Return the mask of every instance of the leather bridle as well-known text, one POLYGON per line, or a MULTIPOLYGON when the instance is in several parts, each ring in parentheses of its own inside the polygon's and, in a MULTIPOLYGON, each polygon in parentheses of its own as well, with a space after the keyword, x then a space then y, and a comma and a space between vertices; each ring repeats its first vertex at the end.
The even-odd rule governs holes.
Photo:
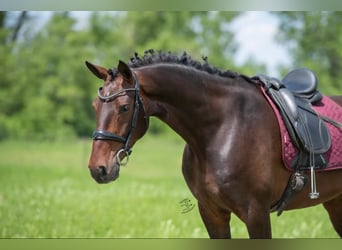
POLYGON ((128 163, 129 157, 132 151, 130 143, 131 138, 135 128, 136 128, 138 117, 140 104, 142 108, 144 113, 144 118, 146 126, 148 124, 144 106, 142 99, 139 93, 139 83, 138 79, 133 71, 132 72, 134 79, 134 88, 129 88, 123 89, 112 94, 108 96, 104 96, 101 94, 102 90, 101 86, 98 91, 98 96, 101 101, 106 103, 113 101, 117 97, 122 95, 122 93, 134 92, 135 97, 134 105, 134 109, 129 130, 126 137, 119 135, 113 133, 108 131, 102 130, 95 130, 92 136, 93 140, 102 140, 115 141, 124 144, 124 147, 117 152, 116 157, 117 162, 120 166, 124 166, 128 163), (125 154, 123 158, 126 158, 126 161, 124 163, 120 158, 121 153, 125 154))

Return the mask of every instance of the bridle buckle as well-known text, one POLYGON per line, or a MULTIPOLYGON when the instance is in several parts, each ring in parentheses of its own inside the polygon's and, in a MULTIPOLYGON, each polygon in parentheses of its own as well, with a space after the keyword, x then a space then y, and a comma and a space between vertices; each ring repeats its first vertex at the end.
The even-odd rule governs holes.
POLYGON ((129 151, 125 149, 120 149, 117 153, 115 157, 116 160, 119 166, 126 166, 128 164, 129 160, 129 158, 131 151, 129 151), (123 162, 120 157, 120 156, 123 152, 124 154, 123 159, 125 159, 123 162))

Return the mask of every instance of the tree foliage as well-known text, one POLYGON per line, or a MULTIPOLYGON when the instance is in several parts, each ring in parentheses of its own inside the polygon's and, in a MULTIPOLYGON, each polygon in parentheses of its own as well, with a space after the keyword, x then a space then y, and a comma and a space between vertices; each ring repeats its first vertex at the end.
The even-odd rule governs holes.
POLYGON ((325 94, 342 94, 342 52, 341 48, 342 40, 342 12, 281 12, 276 14, 280 20, 280 24, 278 40, 283 44, 287 45, 292 56, 294 64, 300 67, 306 67, 314 70, 318 77, 319 81, 319 86, 325 94))
MULTIPOLYGON (((177 53, 186 51, 195 57, 208 56, 210 63, 222 69, 230 69, 249 74, 263 71, 263 66, 252 62, 239 68, 233 65, 233 56, 238 47, 228 26, 240 13, 231 12, 138 12, 95 12, 90 14, 89 23, 81 28, 77 27, 77 20, 70 12, 54 12, 46 23, 42 24, 41 13, 21 12, 0 12, 0 52, 1 56, 0 79, 0 138, 51 139, 80 136, 89 136, 95 125, 95 119, 91 104, 96 95, 97 89, 100 82, 91 75, 84 65, 85 59, 108 67, 116 66, 118 59, 127 61, 134 52, 142 53, 148 49, 171 51, 177 53)), ((339 81, 342 75, 341 66, 342 51, 339 47, 342 39, 342 12, 285 12, 275 14, 280 20, 278 41, 287 46, 296 66, 312 68, 318 76, 321 90, 327 94, 341 94, 342 86, 339 81)), ((163 125, 154 120, 149 127, 151 132, 160 132, 164 130, 163 125)))
MULTIPOLYGON (((218 12, 95 12, 91 14, 88 26, 77 28, 75 18, 68 12, 56 12, 41 28, 37 28, 41 23, 40 13, 24 13, 0 12, 0 52, 2 56, 2 63, 0 69, 0 139, 9 138, 38 139, 50 139, 80 136, 89 136, 95 125, 95 119, 91 104, 96 95, 98 86, 100 82, 91 75, 84 65, 84 61, 88 60, 107 67, 116 66, 118 58, 125 61, 136 51, 142 54, 146 49, 165 50, 180 53, 184 51, 199 57, 209 55, 209 62, 219 67, 228 68, 233 64, 232 56, 236 48, 232 41, 233 35, 227 28, 230 21, 240 13, 218 12)), ((164 129, 160 124, 153 122, 151 131, 159 132, 164 129)))

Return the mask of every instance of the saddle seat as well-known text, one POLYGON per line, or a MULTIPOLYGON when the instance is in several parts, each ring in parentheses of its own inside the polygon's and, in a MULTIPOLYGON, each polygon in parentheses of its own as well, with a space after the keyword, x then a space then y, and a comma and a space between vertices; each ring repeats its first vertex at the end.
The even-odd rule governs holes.
POLYGON ((314 103, 319 101, 323 98, 322 97, 321 93, 317 90, 318 82, 317 78, 314 72, 308 69, 304 68, 300 68, 294 70, 290 72, 282 79, 282 83, 284 84, 287 89, 295 95, 302 98, 309 99, 310 103, 314 103))

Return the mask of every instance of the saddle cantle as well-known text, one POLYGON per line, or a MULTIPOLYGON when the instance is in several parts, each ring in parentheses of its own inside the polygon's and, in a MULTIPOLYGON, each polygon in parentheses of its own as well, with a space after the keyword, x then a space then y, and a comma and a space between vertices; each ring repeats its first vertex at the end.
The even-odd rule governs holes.
POLYGON ((302 98, 307 99, 313 104, 318 101, 322 99, 322 97, 321 93, 317 90, 318 82, 316 75, 311 70, 304 68, 299 68, 301 69, 296 69, 288 73, 282 80, 283 83, 286 87, 289 90, 295 95, 302 98))
POLYGON ((308 69, 297 69, 288 73, 281 81, 277 79, 262 75, 256 76, 262 83, 268 95, 278 107, 293 143, 299 149, 299 154, 292 163, 292 167, 298 171, 312 167, 320 169, 326 167, 328 163, 323 154, 328 151, 331 146, 331 140, 328 128, 311 106, 322 100, 322 95, 317 89, 318 82, 315 73, 308 69))

